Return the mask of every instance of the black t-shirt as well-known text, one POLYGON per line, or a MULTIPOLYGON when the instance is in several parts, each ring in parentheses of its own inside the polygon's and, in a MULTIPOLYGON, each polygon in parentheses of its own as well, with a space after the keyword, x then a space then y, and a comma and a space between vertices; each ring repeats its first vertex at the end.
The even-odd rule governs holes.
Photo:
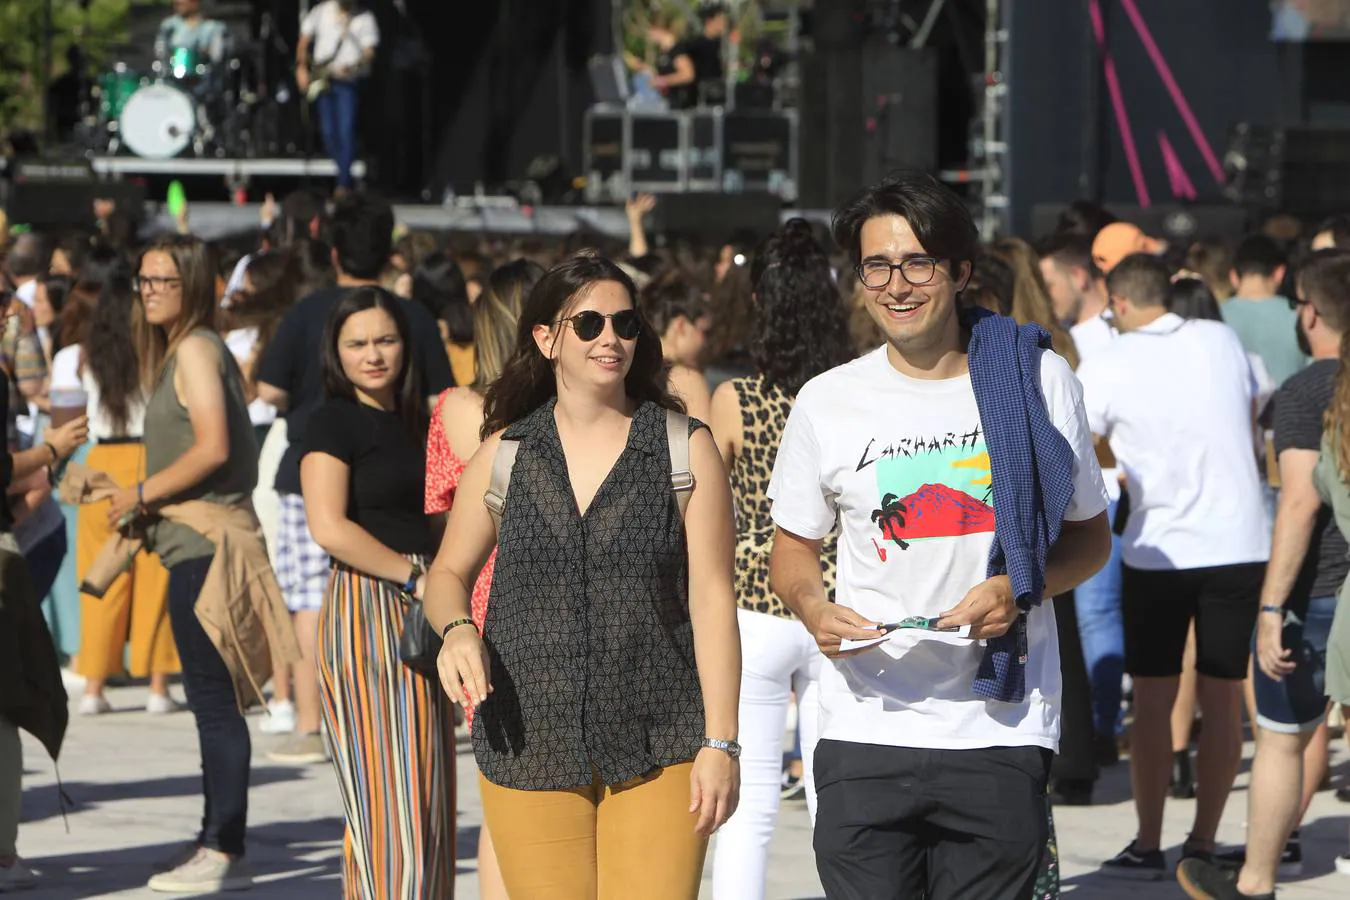
MULTIPOLYGON (((321 366, 322 338, 330 313, 350 288, 336 287, 319 290, 305 298, 286 314, 264 352, 256 373, 256 380, 287 392, 288 406, 286 413, 289 446, 280 463, 274 488, 281 494, 301 494, 299 474, 300 450, 306 439, 308 417, 325 400, 321 366)), ((435 396, 455 383, 435 319, 423 305, 402 299, 401 305, 410 322, 414 355, 426 395, 435 396)))
MULTIPOLYGON (((1323 416, 1333 397, 1338 361, 1321 358, 1287 379, 1274 396, 1274 444, 1277 455, 1288 449, 1320 451, 1323 431, 1323 416)), ((1350 548, 1336 525, 1331 509, 1324 504, 1320 509, 1308 552, 1289 601, 1306 605, 1309 598, 1335 596, 1350 573, 1350 548)))
MULTIPOLYGON (((668 88, 665 94, 666 100, 672 109, 686 109, 694 106, 697 94, 696 85, 691 84, 668 88)), ((657 75, 670 75, 676 72, 675 58, 683 52, 683 46, 678 44, 673 46, 668 50, 662 50, 657 54, 655 62, 655 71, 657 75)))
POLYGON ((349 465, 347 517, 395 552, 429 554, 434 551, 432 532, 424 508, 426 458, 425 441, 414 436, 396 414, 348 400, 328 400, 309 416, 305 440, 299 454, 324 453, 349 465))
POLYGON ((721 41, 718 39, 698 36, 679 43, 668 52, 672 60, 681 55, 688 55, 694 70, 694 80, 692 84, 668 92, 667 98, 672 108, 688 108, 696 105, 699 97, 699 86, 705 82, 720 83, 724 76, 721 41))

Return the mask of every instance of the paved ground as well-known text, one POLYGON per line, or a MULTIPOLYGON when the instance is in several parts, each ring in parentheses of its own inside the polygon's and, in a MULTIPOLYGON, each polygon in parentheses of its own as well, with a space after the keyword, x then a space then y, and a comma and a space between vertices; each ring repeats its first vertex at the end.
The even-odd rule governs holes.
MULTIPOLYGON (((194 832, 200 816, 199 773, 195 732, 188 714, 155 718, 141 712, 145 693, 140 688, 121 688, 109 694, 117 713, 93 719, 74 719, 59 772, 72 805, 63 823, 52 765, 35 743, 27 741, 25 819, 20 838, 21 850, 45 875, 44 887, 26 894, 32 900, 80 900, 104 896, 128 900, 156 897, 142 887, 154 863, 171 854, 194 832)), ((288 767, 267 763, 264 753, 275 739, 255 733, 254 789, 251 795, 250 856, 259 874, 259 885, 249 896, 258 900, 304 900, 339 897, 341 813, 330 770, 325 767, 288 767)), ((1184 897, 1175 884, 1122 884, 1094 874, 1098 862, 1123 847, 1135 833, 1125 766, 1111 770, 1099 789, 1103 806, 1057 810, 1065 894, 1086 899, 1184 897)), ((1325 791, 1318 796, 1303 832, 1307 859, 1305 877, 1281 888, 1281 900, 1315 900, 1350 897, 1350 877, 1336 874, 1331 863, 1350 838, 1350 808, 1325 791)), ((774 900, 804 900, 823 896, 812 862, 809 827, 803 804, 785 808, 774 837, 768 897, 774 900)), ((477 897, 473 864, 480 813, 471 757, 461 753, 459 898, 477 897)), ((1220 838, 1240 841, 1245 817, 1245 774, 1229 805, 1220 838)), ((1187 830, 1192 803, 1170 803, 1165 837, 1175 852, 1187 830)), ((1335 756, 1341 778, 1350 778, 1350 764, 1340 741, 1335 756)))

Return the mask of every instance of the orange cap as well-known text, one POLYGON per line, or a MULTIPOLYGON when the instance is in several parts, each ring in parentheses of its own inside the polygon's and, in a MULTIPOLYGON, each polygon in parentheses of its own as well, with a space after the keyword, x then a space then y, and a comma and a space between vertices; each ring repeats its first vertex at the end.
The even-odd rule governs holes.
POLYGON ((1164 246, 1162 242, 1148 236, 1135 224, 1124 222, 1116 222, 1102 228, 1093 241, 1092 250, 1093 262, 1103 274, 1109 273, 1123 258, 1136 253, 1160 253, 1164 246))

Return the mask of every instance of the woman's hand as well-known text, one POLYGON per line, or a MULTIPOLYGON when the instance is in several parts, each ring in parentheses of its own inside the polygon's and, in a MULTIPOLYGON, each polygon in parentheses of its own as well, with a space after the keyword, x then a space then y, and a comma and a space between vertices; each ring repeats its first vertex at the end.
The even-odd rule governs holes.
POLYGON ((88 418, 84 414, 58 427, 46 429, 43 434, 43 440, 55 449, 58 457, 58 461, 70 457, 78 448, 84 444, 88 436, 88 418))
POLYGON ((466 708, 475 708, 486 700, 492 689, 489 675, 490 663, 486 647, 476 628, 467 623, 453 629, 446 635, 437 660, 437 666, 443 689, 452 701, 466 708))
POLYGON ((426 590, 427 576, 425 573, 417 577, 416 581, 413 596, 415 600, 424 600, 426 590))
POLYGON ((116 530, 120 529, 124 517, 134 512, 140 504, 138 488, 133 487, 119 489, 111 498, 111 507, 109 511, 108 520, 110 527, 116 530))
POLYGON ((698 834, 705 837, 710 836, 730 818, 738 806, 740 786, 740 763, 722 750, 705 747, 696 755, 691 774, 691 799, 690 812, 699 814, 695 829, 698 834))

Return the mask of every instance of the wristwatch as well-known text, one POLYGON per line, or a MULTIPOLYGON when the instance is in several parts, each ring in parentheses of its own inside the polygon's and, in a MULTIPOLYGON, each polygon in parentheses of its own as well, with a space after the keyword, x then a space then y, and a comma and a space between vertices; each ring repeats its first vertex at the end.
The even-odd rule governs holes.
POLYGON ((741 745, 736 740, 724 740, 713 738, 705 738, 702 745, 704 747, 719 750, 724 752, 733 760, 739 759, 742 751, 741 745))
POLYGON ((421 562, 413 559, 411 572, 407 581, 401 587, 402 592, 410 595, 415 593, 418 580, 424 573, 421 562))

